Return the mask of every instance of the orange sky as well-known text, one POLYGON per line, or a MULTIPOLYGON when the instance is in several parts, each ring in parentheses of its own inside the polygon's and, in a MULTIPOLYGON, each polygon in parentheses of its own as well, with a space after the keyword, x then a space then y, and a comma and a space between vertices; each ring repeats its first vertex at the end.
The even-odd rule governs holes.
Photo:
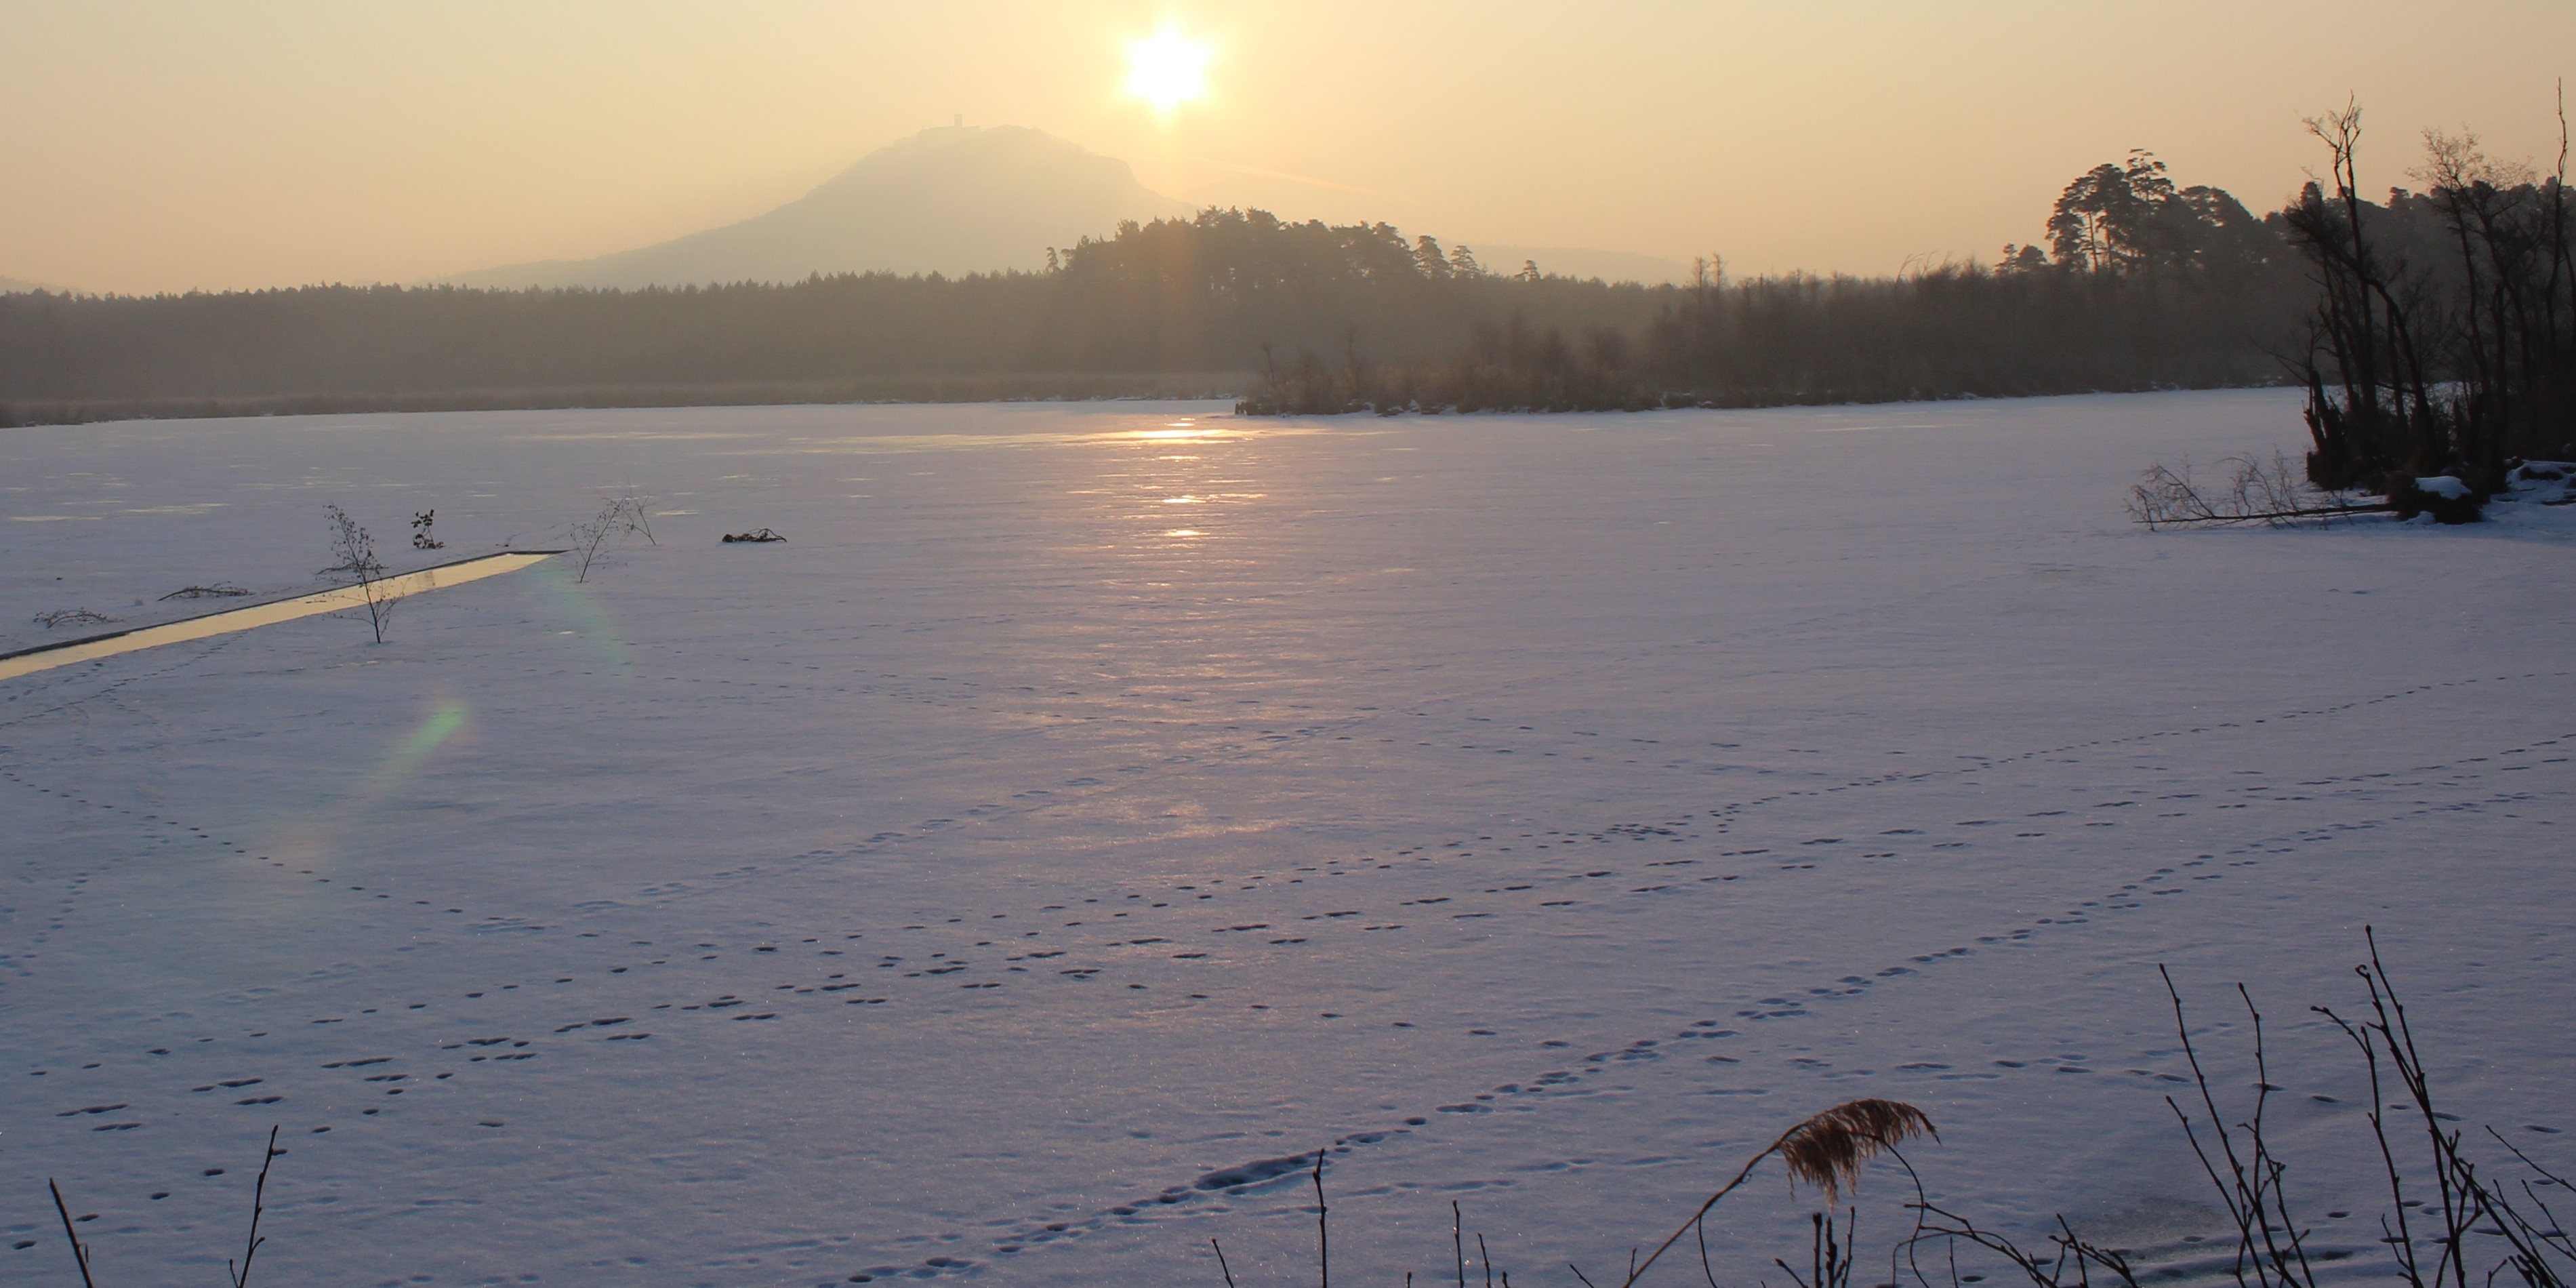
POLYGON ((1633 250, 1678 258, 1716 249, 1736 268, 1891 272, 1910 255, 1983 255, 2038 234, 2048 203, 2075 172, 2142 145, 2168 158, 2179 181, 2219 183, 2258 208, 2277 203, 2318 159, 2298 120, 2355 93, 2368 110, 2364 182, 2402 183, 2423 126, 2476 126, 2495 154, 2554 163, 2553 80, 2576 70, 2576 3, 2483 3, 1755 3, 1324 0, 1253 4, 566 0, 237 0, 233 3, 0 0, 0 276, 123 292, 347 281, 407 281, 514 261, 594 256, 751 215, 793 197, 878 146, 962 112, 970 123, 1032 125, 1134 163, 1145 182, 1175 196, 1333 219, 1381 218, 1447 239, 1633 250), (1168 22, 1213 44, 1208 97, 1164 119, 1125 92, 1125 45, 1168 22))

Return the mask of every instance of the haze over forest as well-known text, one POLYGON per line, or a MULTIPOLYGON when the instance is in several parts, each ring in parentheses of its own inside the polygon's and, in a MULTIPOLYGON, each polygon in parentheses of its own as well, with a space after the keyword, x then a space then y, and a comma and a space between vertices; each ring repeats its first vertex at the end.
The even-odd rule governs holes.
POLYGON ((2298 119, 2357 95, 2382 129, 2378 186, 2397 181, 2415 129, 2474 125, 2495 156, 2539 158, 2551 150, 2548 91, 2576 37, 2576 10, 2542 2, 2347 6, 2330 22, 2304 10, 2191 3, 2131 12, 2008 5, 1761 10, 1679 3, 1512 9, 1445 3, 1262 8, 965 4, 895 12, 814 2, 671 9, 590 3, 373 8, 281 1, 211 9, 27 3, 0 10, 0 46, 17 51, 0 110, 27 127, 0 133, 0 274, 97 293, 437 280, 506 264, 594 259, 737 223, 796 201, 875 148, 947 122, 1026 125, 1132 166, 1141 186, 1192 207, 1238 206, 1337 223, 1381 221, 1478 245, 1605 248, 1678 261, 1717 251, 1740 271, 1891 273, 1910 260, 1994 256, 2075 172, 2139 146, 2262 210, 2286 200, 2315 161, 2298 119), (1207 43, 1206 93, 1167 112, 1122 88, 1125 47, 1168 21, 1207 43))

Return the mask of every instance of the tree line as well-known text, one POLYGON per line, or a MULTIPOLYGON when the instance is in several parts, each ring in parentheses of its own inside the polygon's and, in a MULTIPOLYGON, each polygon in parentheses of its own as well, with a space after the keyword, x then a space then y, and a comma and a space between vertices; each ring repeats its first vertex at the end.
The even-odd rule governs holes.
POLYGON ((1427 360, 1332 363, 1330 354, 1303 349, 1292 368, 1265 367, 1263 386, 1244 403, 1252 411, 1570 409, 1767 405, 2227 386, 2278 381, 2308 288, 2278 217, 2258 218, 2223 189, 2176 186, 2162 161, 2143 151, 2080 175, 2063 190, 2046 221, 2048 245, 2007 245, 1997 264, 1942 262, 1879 278, 1795 273, 1729 280, 1718 257, 1697 260, 1693 284, 1647 292, 1652 312, 1637 323, 1570 325, 1527 308, 1468 323, 1469 343, 1427 360))
MULTIPOLYGON (((1650 286, 1553 276, 1535 264, 1486 267, 1471 250, 1380 224, 1333 225, 1229 208, 1138 224, 1051 253, 1047 270, 956 277, 838 274, 785 283, 620 290, 349 286, 137 297, 37 294, 0 296, 0 418, 25 422, 258 411, 1238 393, 1249 412, 1422 411, 1771 404, 2205 387, 2297 378, 2319 267, 2298 207, 2258 218, 2224 190, 2176 184, 2161 161, 2143 151, 2077 176, 2046 216, 2044 244, 2006 246, 2000 259, 1913 266, 1893 276, 1729 275, 1712 255, 1689 284, 1650 286)), ((2511 416, 2530 415, 2521 366, 2500 387, 2511 416)), ((2375 266, 2391 242, 2365 214, 2375 266)), ((2373 423, 2365 400, 2344 421, 2373 423)))
POLYGON ((1263 211, 1208 210, 1191 219, 1122 224, 1113 235, 1062 249, 1050 271, 965 275, 836 274, 783 284, 747 283, 635 290, 342 286, 130 297, 34 293, 0 296, 0 417, 26 422, 137 414, 223 414, 240 411, 1062 396, 1243 391, 1250 374, 1309 350, 1395 361, 1421 359, 1467 343, 1476 322, 1520 310, 1556 325, 1637 327, 1654 311, 1647 287, 1486 272, 1469 249, 1442 250, 1433 238, 1407 239, 1391 226, 1284 222, 1263 211))

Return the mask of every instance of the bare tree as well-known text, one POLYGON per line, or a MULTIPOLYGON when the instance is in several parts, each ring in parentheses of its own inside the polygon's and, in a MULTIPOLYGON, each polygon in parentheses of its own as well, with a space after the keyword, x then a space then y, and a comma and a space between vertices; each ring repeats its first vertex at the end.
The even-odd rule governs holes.
POLYGON ((337 563, 321 571, 321 576, 343 579, 361 589, 375 641, 382 644, 392 612, 403 596, 391 589, 385 566, 374 551, 371 534, 336 505, 325 506, 330 529, 329 546, 337 563))
POLYGON ((2357 156, 2362 132, 2360 107, 2349 102, 2346 108, 2306 120, 2307 128, 2329 151, 2333 192, 2313 179, 2283 216, 2291 241, 2309 261, 2321 291, 2316 330, 2327 346, 2341 394, 2333 399, 2325 393, 2326 373, 2312 352, 2302 373, 2311 392, 2307 418, 2314 443, 2308 470, 2311 479, 2332 489, 2374 483, 2394 468, 2426 473, 2440 464, 2430 392, 2402 294, 2407 266, 2386 261, 2365 227, 2365 213, 2377 211, 2361 194, 2357 156))
POLYGON ((2309 388, 2310 478, 2329 487, 2400 485, 2408 477, 2452 475, 2483 497, 2501 489, 2516 457, 2553 457, 2576 448, 2576 274, 2566 226, 2565 121, 2558 172, 2546 175, 2528 163, 2490 159, 2473 133, 2426 132, 2426 161, 2410 173, 2424 195, 2394 191, 2384 207, 2361 198, 2355 157, 2361 135, 2359 108, 2350 106, 2307 123, 2331 159, 2331 179, 2311 181, 2281 217, 2292 245, 2308 262, 2320 293, 2308 353, 2292 364, 2309 388), (2429 240, 2408 234, 2408 226, 2439 225, 2451 245, 2422 264, 2409 262, 2404 248, 2432 249, 2429 240))

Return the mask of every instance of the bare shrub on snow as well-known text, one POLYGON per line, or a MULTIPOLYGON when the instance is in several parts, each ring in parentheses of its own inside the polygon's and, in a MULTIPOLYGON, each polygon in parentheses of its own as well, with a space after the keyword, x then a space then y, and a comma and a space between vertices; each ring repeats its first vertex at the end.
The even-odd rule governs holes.
POLYGON ((79 625, 106 624, 117 620, 85 607, 41 611, 32 618, 33 622, 48 629, 64 626, 79 625))
POLYGON ((2175 468, 2159 464, 2150 467, 2132 489, 2124 507, 2134 521, 2149 527, 2259 523, 2279 528, 2304 519, 2330 523, 2335 517, 2388 511, 2388 504, 2319 503, 2300 481, 2286 455, 2276 451, 2268 461, 2248 454, 2223 458, 2216 466, 2226 474, 2223 482, 2198 478, 2188 459, 2175 468))

